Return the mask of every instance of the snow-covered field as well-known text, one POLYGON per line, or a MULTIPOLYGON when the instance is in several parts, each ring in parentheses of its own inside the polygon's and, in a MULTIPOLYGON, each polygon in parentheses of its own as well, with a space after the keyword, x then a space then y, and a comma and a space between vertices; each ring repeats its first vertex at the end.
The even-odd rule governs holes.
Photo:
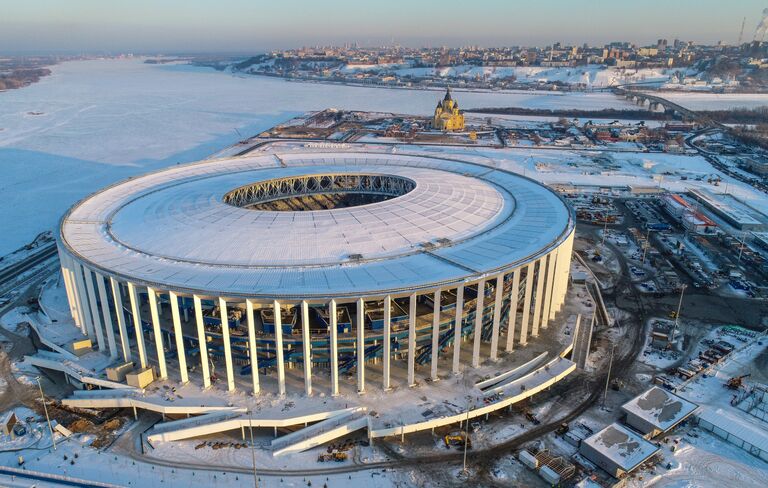
MULTIPOLYGON (((158 168, 203 158, 228 145, 306 111, 332 107, 373 111, 385 111, 430 115, 440 94, 434 91, 402 90, 291 82, 279 79, 244 75, 239 77, 209 69, 177 65, 151 65, 133 59, 67 62, 53 67, 53 74, 26 88, 0 93, 0 189, 4 196, 0 204, 3 221, 3 237, 0 241, 0 255, 7 253, 31 240, 40 231, 53 228, 67 207, 88 194, 118 180, 158 168)), ((563 94, 544 92, 470 93, 460 92, 455 95, 462 107, 515 106, 534 108, 620 108, 633 106, 609 93, 563 94)))
POLYGON ((532 83, 539 82, 560 82, 568 84, 584 84, 590 87, 600 87, 611 86, 619 84, 656 81, 663 82, 669 79, 674 70, 670 69, 618 69, 595 65, 568 68, 560 67, 555 68, 541 67, 501 67, 461 65, 452 67, 426 68, 407 68, 395 70, 398 75, 419 77, 428 76, 439 76, 444 78, 483 79, 494 79, 514 76, 518 82, 532 83))
POLYGON ((733 93, 721 94, 706 93, 684 92, 660 92, 658 95, 671 101, 693 110, 728 110, 741 107, 754 108, 761 106, 768 106, 768 94, 733 93))

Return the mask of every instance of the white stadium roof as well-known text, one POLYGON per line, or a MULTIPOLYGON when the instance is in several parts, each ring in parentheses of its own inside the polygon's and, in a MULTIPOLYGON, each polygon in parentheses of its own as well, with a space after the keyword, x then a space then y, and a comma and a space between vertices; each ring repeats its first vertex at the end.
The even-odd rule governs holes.
POLYGON ((180 166, 131 179, 105 189, 76 204, 62 221, 61 238, 67 250, 86 264, 107 274, 156 287, 207 294, 278 298, 316 298, 371 295, 452 284, 528 262, 559 245, 574 228, 570 210, 553 191, 519 175, 472 163, 432 157, 368 153, 315 153, 221 159, 180 166), (411 192, 379 203, 320 211, 286 212, 245 209, 223 202, 224 195, 243 185, 280 178, 315 174, 384 174, 402 177, 416 183, 411 192))

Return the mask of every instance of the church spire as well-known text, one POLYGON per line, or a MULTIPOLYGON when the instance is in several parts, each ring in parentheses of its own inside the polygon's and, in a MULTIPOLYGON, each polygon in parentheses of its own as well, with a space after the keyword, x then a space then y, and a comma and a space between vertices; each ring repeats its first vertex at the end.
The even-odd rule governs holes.
POLYGON ((451 88, 447 87, 446 92, 446 93, 443 100, 446 101, 448 101, 452 100, 450 89, 451 88))

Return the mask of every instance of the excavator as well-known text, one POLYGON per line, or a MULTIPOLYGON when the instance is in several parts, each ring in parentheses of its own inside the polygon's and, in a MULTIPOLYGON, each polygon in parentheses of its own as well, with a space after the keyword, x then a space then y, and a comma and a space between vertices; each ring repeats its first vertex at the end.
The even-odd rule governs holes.
MULTIPOLYGON (((464 449, 465 435, 463 432, 460 434, 450 434, 444 436, 444 441, 446 448, 455 447, 459 449, 464 449)), ((467 449, 471 449, 472 445, 471 438, 466 436, 467 444, 467 449)))
POLYGON ((752 374, 744 374, 746 375, 737 376, 730 378, 723 386, 732 390, 736 390, 740 389, 743 385, 743 380, 752 374))

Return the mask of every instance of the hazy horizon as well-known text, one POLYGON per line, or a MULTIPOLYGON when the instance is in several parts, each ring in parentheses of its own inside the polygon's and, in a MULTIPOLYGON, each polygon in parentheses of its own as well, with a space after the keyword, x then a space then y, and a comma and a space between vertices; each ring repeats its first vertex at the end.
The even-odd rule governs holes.
POLYGON ((475 2, 471 5, 453 0, 412 2, 398 0, 361 6, 360 2, 334 0, 261 5, 239 0, 215 2, 168 0, 160 4, 147 0, 138 0, 122 5, 94 0, 41 0, 28 3, 17 2, 5 7, 0 25, 0 49, 5 53, 108 53, 125 52, 148 53, 245 53, 305 46, 356 43, 366 46, 399 44, 414 47, 476 45, 483 46, 544 45, 556 42, 597 45, 613 41, 627 41, 639 44, 653 44, 659 38, 688 40, 712 45, 720 41, 731 45, 738 39, 742 21, 746 17, 743 41, 750 41, 766 4, 757 0, 743 0, 736 4, 719 0, 648 0, 642 3, 625 4, 603 0, 584 1, 552 0, 538 3, 491 0, 475 2))

